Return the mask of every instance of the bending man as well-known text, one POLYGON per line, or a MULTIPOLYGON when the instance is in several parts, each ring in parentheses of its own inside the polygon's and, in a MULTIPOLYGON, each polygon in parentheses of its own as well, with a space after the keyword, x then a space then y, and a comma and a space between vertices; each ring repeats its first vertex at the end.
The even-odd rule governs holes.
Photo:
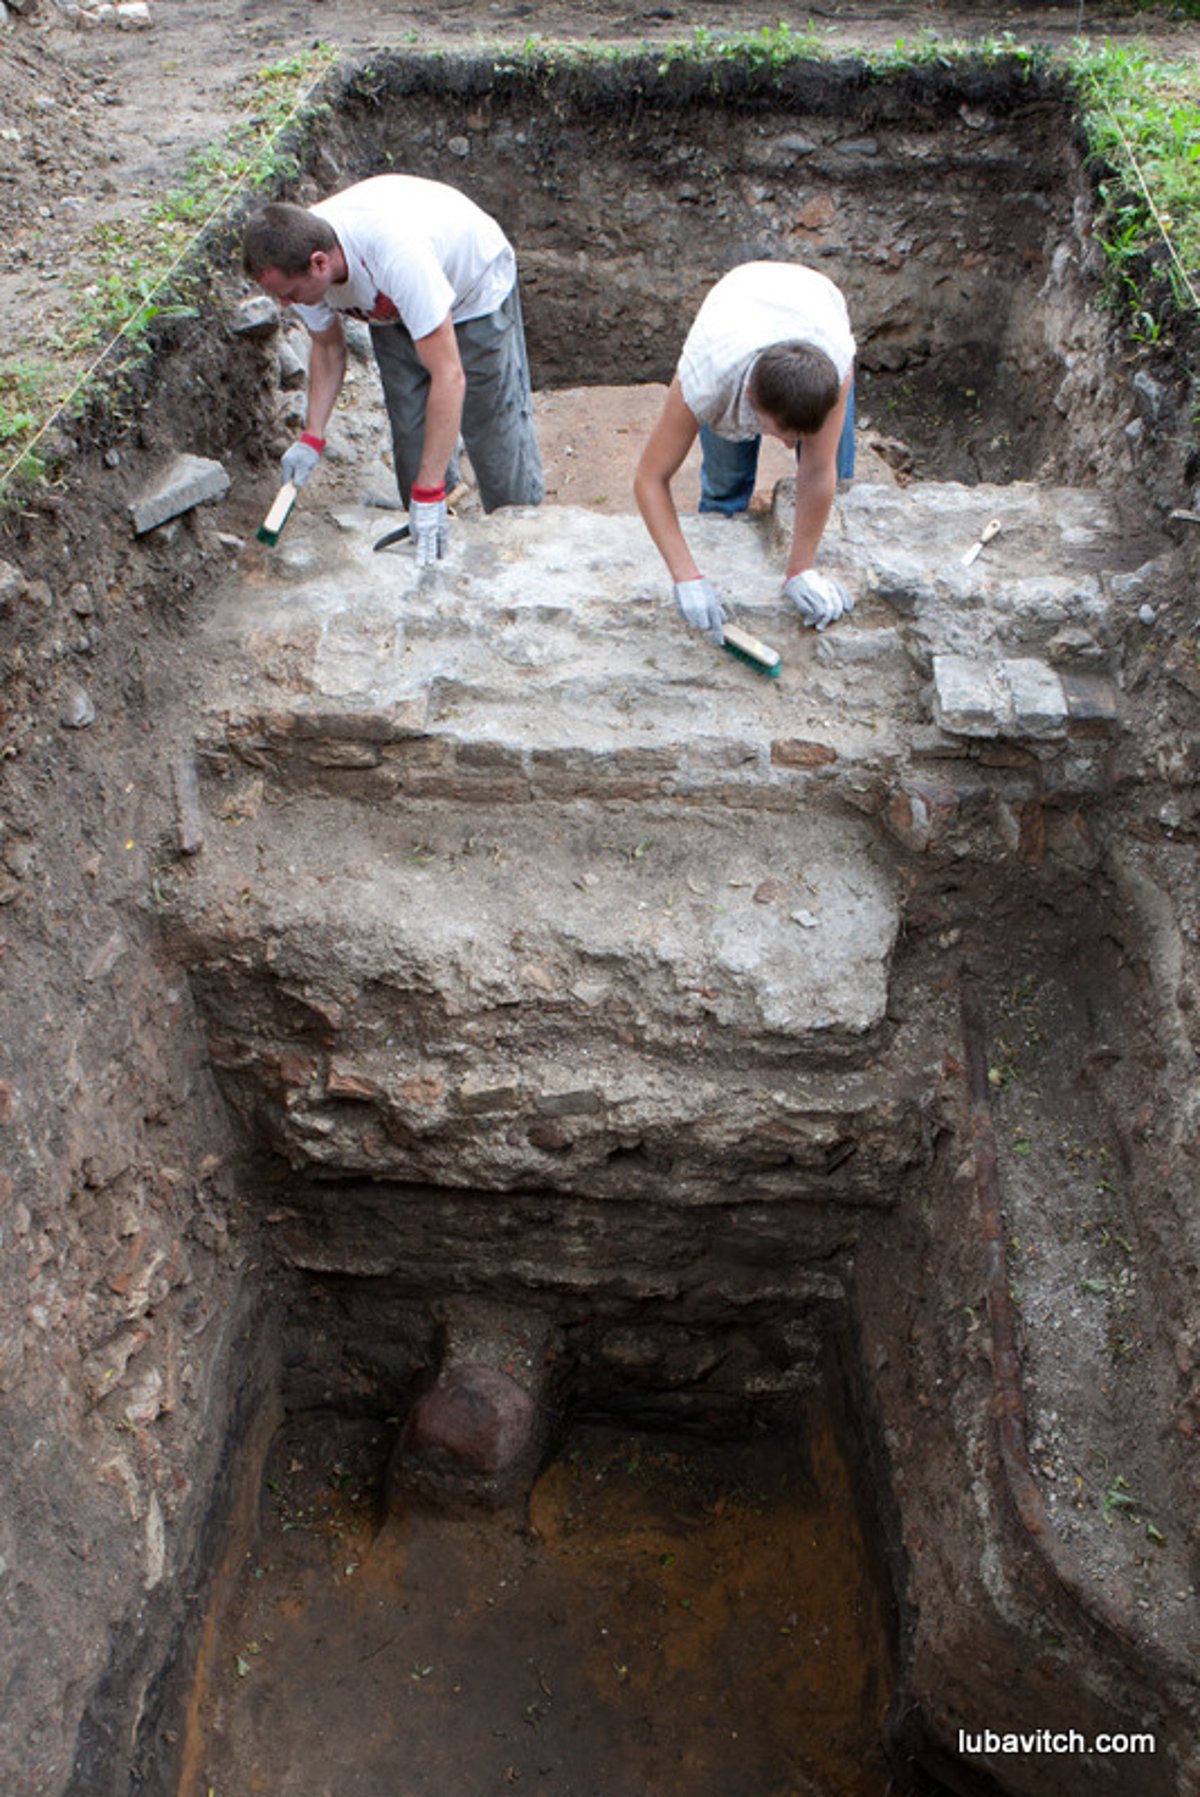
POLYGON ((540 504, 544 490, 512 248, 498 224, 464 195, 444 184, 405 175, 382 175, 365 180, 308 209, 286 203, 269 203, 250 217, 244 233, 244 270, 284 306, 294 306, 312 336, 305 431, 283 456, 283 475, 301 487, 317 464, 347 364, 341 313, 368 322, 391 427, 397 480, 421 566, 443 556, 447 540, 446 489, 456 476, 456 451, 461 431, 487 512, 505 504, 540 504))
POLYGON ((797 607, 804 622, 821 630, 854 607, 844 586, 813 568, 839 479, 853 475, 853 367, 855 348, 843 295, 825 275, 793 264, 754 261, 735 268, 710 291, 693 321, 661 413, 639 463, 634 490, 643 519, 670 572, 680 613, 691 626, 708 630, 720 643, 725 615, 714 587, 702 574, 684 539, 670 484, 699 432, 702 448, 700 511, 732 514, 747 509, 754 490, 761 436, 774 436, 797 453, 794 527, 783 592, 797 607))

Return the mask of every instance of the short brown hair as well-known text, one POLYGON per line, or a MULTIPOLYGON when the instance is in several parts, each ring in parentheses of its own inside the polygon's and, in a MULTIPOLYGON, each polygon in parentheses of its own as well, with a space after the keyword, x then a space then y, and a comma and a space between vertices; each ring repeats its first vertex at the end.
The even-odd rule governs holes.
POLYGON ((303 207, 288 202, 271 202, 261 207, 247 219, 243 236, 243 269, 250 278, 258 280, 266 268, 273 268, 288 277, 307 273, 313 252, 333 249, 337 242, 336 234, 326 221, 303 207))
POLYGON ((840 384, 836 369, 830 357, 815 345, 799 340, 772 344, 759 355, 751 373, 749 391, 754 408, 785 428, 807 436, 819 430, 837 402, 840 384))

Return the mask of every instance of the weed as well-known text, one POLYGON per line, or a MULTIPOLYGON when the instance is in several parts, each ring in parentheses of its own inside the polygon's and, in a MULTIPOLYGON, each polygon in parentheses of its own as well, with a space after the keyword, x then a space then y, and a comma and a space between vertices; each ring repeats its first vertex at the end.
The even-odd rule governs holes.
POLYGON ((712 64, 714 71, 723 63, 730 63, 747 70, 778 75, 799 61, 820 59, 828 54, 827 44, 810 18, 804 31, 796 31, 782 19, 775 26, 765 25, 755 32, 736 32, 719 36, 706 26, 697 26, 688 42, 668 46, 659 61, 659 73, 665 73, 675 64, 712 64))
POLYGON ((1142 1513, 1145 1508, 1144 1502, 1131 1494, 1127 1481, 1118 1474, 1112 1480, 1101 1502, 1101 1511, 1105 1521, 1111 1525, 1113 1512, 1120 1512, 1136 1523, 1142 1523, 1145 1519, 1142 1513))
MULTIPOLYGON (((299 172, 294 137, 312 128, 326 109, 310 97, 336 58, 332 47, 320 44, 262 68, 245 85, 242 125, 192 158, 180 186, 120 225, 98 226, 89 245, 90 273, 70 291, 71 323, 63 328, 57 381, 23 389, 10 366, 0 370, 0 447, 17 459, 0 468, 0 501, 19 467, 23 481, 44 478, 47 460, 41 441, 51 422, 80 412, 103 359, 106 384, 118 365, 142 353, 156 325, 188 314, 197 296, 186 273, 202 237, 240 191, 276 186, 299 172)), ((1152 346, 1163 341, 1173 311, 1200 311, 1200 77, 1191 65, 1156 64, 1144 50, 1078 41, 1062 61, 1078 104, 1100 203, 1096 234, 1106 256, 1109 300, 1124 310, 1133 341, 1152 346)), ((781 20, 753 31, 726 33, 704 26, 658 55, 660 75, 678 64, 709 69, 714 86, 728 70, 779 83, 798 64, 828 57, 829 37, 810 17, 802 28, 781 20)), ((964 63, 1004 64, 1026 74, 1054 65, 1053 52, 1021 43, 1005 29, 966 45, 928 29, 863 62, 877 78, 964 63)), ((493 59, 495 75, 547 81, 558 70, 622 62, 625 53, 611 46, 559 46, 533 34, 493 59)), ((364 67, 355 78, 355 93, 370 98, 372 70, 364 67)), ((1200 17, 1200 0, 1175 0, 1185 16, 1200 17)))
MULTIPOLYGON (((182 184, 132 219, 95 226, 87 243, 88 274, 65 282, 67 324, 59 326, 56 345, 60 361, 45 367, 34 384, 28 358, 0 366, 0 444, 14 455, 0 471, 0 501, 10 501, 9 483, 35 484, 44 479, 50 462, 40 443, 52 422, 79 416, 87 404, 102 367, 108 389, 145 352, 154 329, 166 321, 195 315, 199 276, 187 270, 198 262, 198 242, 243 187, 262 187, 297 172, 298 163, 285 138, 310 93, 332 64, 333 51, 319 43, 313 49, 259 71, 244 100, 247 120, 220 143, 191 157, 182 184)), ((305 115, 310 127, 323 110, 312 104, 305 115)))
POLYGON ((1101 206, 1096 235, 1106 254, 1109 302, 1128 309, 1136 342, 1159 342, 1166 313, 1200 308, 1195 278, 1200 256, 1200 82, 1190 66, 1157 64, 1144 51, 1105 44, 1100 50, 1077 45, 1073 74, 1101 206))

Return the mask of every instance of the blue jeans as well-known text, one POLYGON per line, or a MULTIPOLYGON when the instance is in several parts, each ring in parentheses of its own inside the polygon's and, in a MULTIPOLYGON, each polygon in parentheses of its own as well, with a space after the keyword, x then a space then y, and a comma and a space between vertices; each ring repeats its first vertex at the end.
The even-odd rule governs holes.
MULTIPOLYGON (((718 436, 705 424, 700 429, 702 453, 700 513, 714 512, 732 516, 748 508, 755 486, 761 438, 731 440, 718 436)), ((836 468, 838 479, 852 479, 854 471, 854 435, 855 419, 854 388, 851 384, 845 419, 837 450, 836 468)), ((802 446, 798 445, 796 453, 799 461, 802 446)))

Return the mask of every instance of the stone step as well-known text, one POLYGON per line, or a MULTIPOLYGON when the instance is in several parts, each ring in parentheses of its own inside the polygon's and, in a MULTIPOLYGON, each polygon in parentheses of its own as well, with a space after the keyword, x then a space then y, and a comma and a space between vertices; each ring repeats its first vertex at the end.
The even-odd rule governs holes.
POLYGON ((216 824, 174 889, 178 950, 192 970, 225 1089, 294 1165, 380 1178, 511 1187, 527 1183, 598 1192, 743 1188, 746 1195, 795 1194, 809 1181, 859 1202, 877 1202, 921 1148, 924 1108, 941 1075, 899 1044, 887 1016, 889 970, 899 922, 896 880, 867 823, 849 819, 836 833, 808 816, 682 815, 668 805, 638 807, 636 817, 597 806, 530 806, 516 832, 511 809, 462 813, 426 802, 382 812, 355 807, 332 828, 328 803, 303 797, 216 824))
POLYGON ((235 1104, 293 1165, 323 1176, 619 1196, 881 1202, 922 1153, 945 1073, 888 1013, 906 857, 1080 856, 1080 836, 1066 798, 1104 779, 1105 733, 1120 728, 1115 692, 1105 693, 1107 645, 1154 579, 1096 495, 1016 489, 862 487, 839 498, 824 558, 860 597, 854 615, 823 636, 803 630, 778 596, 789 489, 768 520, 688 519, 687 532, 736 616, 784 653, 783 677, 767 680, 679 623, 655 552, 638 521, 555 507, 455 520, 446 563, 418 573, 410 550, 376 553, 377 513, 303 514, 275 550, 255 551, 216 608, 201 648, 203 782, 186 787, 188 856, 170 900, 211 1031, 213 1059, 235 1104), (1002 529, 968 566, 962 558, 993 515, 1002 529))
POLYGON ((777 809, 834 799, 854 806, 872 776, 890 783, 911 755, 914 733, 931 724, 949 738, 990 736, 1034 745, 1111 734, 1120 721, 1114 688, 1090 693, 1079 728, 1065 699, 1052 729, 1045 710, 1011 703, 960 721, 936 693, 937 668, 974 672, 982 692, 1019 660, 1029 690, 1106 680, 1107 642, 1123 616, 1153 587, 1153 565, 1129 571, 1130 538, 1097 495, 1035 488, 894 487, 862 484, 839 497, 821 560, 859 596, 855 614, 823 635, 804 630, 779 593, 791 489, 781 485, 772 520, 688 518, 687 533, 737 620, 783 653, 781 678, 768 680, 680 624, 657 556, 638 520, 558 507, 455 520, 446 562, 418 573, 410 547, 374 554, 381 516, 364 508, 305 517, 222 597, 207 632, 204 746, 211 754, 227 747, 285 787, 369 799, 422 796, 483 803, 572 797, 702 800, 777 809), (1000 533, 968 568, 961 557, 992 514, 1003 522, 1000 533))

